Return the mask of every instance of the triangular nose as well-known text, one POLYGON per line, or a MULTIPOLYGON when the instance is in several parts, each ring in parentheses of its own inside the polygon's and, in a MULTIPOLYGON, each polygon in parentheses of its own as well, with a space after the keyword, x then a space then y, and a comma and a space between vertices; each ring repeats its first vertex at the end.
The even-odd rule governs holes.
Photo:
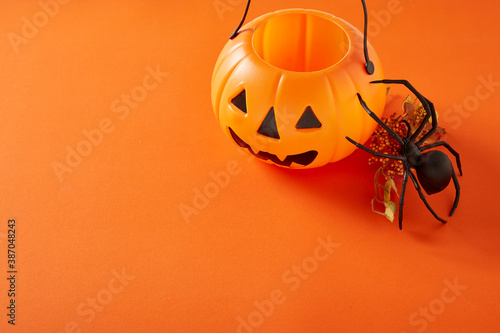
POLYGON ((258 133, 264 136, 265 136, 276 139, 280 139, 276 123, 275 115, 273 106, 271 107, 257 132, 258 133))
POLYGON ((319 128, 323 125, 321 123, 318 119, 314 113, 311 107, 312 106, 308 106, 299 120, 296 125, 296 128, 299 129, 319 128))

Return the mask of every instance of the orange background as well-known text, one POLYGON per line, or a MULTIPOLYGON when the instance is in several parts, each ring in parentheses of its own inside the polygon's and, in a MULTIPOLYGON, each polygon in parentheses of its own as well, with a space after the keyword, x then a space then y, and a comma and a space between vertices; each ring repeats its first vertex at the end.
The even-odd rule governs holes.
MULTIPOLYGON (((213 114, 210 99, 211 74, 219 52, 238 23, 245 6, 244 2, 221 0, 228 10, 218 14, 213 1, 72 1, 59 6, 58 12, 43 23, 38 1, 1 1, 0 40, 0 288, 1 332, 226 332, 497 332, 500 328, 498 316, 500 229, 497 207, 499 200, 498 108, 500 87, 481 88, 480 77, 500 82, 498 59, 499 5, 492 1, 420 1, 400 0, 398 12, 382 19, 392 6, 386 1, 368 0, 372 31, 371 41, 383 62, 386 78, 406 78, 435 104, 440 116, 440 125, 448 130, 447 141, 461 154, 464 176, 459 178, 463 193, 458 209, 447 225, 440 225, 424 207, 412 185, 408 185, 403 230, 370 210, 374 170, 367 165, 368 155, 360 150, 341 162, 310 170, 284 170, 241 155, 221 130, 213 114), (7 325, 7 219, 17 219, 17 326, 7 325), (130 94, 148 75, 147 67, 169 73, 134 109, 120 102, 121 94, 130 94), (79 147, 88 153, 59 179, 53 168, 54 162, 65 163, 67 150, 79 147), (202 191, 211 185, 214 195, 186 220, 179 207, 192 206, 196 191, 202 191), (9 39, 14 33, 21 37, 25 18, 32 22, 34 15, 43 24, 16 48, 9 39), (107 131, 97 145, 85 146, 85 133, 101 126, 107 131), (234 172, 223 188, 212 187, 212 177, 229 167, 234 172), (330 253, 319 247, 318 238, 336 243, 330 253), (454 104, 467 106, 461 114, 453 110, 454 104), (448 284, 462 286, 453 293, 448 284), (430 307, 428 318, 420 313, 430 307)), ((363 19, 360 1, 267 1, 253 1, 248 20, 273 10, 306 6, 337 15, 361 29, 363 19)), ((428 199, 439 214, 446 217, 454 197, 453 187, 428 199)), ((407 91, 393 89, 386 112, 397 110, 407 91)))

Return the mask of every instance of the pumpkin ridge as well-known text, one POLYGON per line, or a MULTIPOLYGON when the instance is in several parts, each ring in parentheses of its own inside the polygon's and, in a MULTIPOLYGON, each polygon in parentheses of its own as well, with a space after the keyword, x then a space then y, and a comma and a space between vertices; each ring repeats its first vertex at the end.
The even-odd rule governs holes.
MULTIPOLYGON (((350 122, 349 118, 351 118, 349 113, 353 111, 351 110, 339 109, 341 110, 337 110, 337 119, 336 124, 339 129, 336 133, 337 137, 336 138, 337 145, 338 143, 336 154, 332 156, 332 161, 337 161, 348 155, 344 155, 345 147, 347 147, 347 141, 345 138, 345 132, 341 132, 343 128, 345 130, 346 126, 345 122, 348 117, 347 122, 350 122)), ((344 91, 350 91, 358 89, 353 83, 351 77, 347 71, 343 71, 335 74, 342 75, 344 80, 346 81, 345 84, 349 84, 349 89, 344 89, 344 91)), ((342 91, 339 91, 339 87, 334 82, 330 81, 332 88, 332 94, 334 97, 334 105, 338 104, 335 96, 342 96, 342 91)), ((348 146, 351 151, 355 150, 348 146)), ((352 97, 356 96, 353 93, 352 97)))
POLYGON ((213 72, 212 79, 212 85, 214 81, 222 65, 226 62, 227 58, 231 55, 240 47, 244 46, 246 42, 242 41, 238 43, 237 43, 230 48, 217 62, 213 72))
MULTIPOLYGON (((338 124, 341 119, 339 119, 340 115, 336 108, 335 103, 332 104, 333 108, 332 112, 334 112, 334 116, 337 118, 337 122, 333 122, 334 126, 334 131, 332 132, 337 133, 338 131, 338 124)), ((331 95, 332 101, 333 101, 335 102, 335 98, 333 94, 333 88, 332 83, 330 80, 330 76, 326 73, 324 73, 329 89, 329 91, 331 95)), ((338 140, 333 140, 332 152, 331 156, 336 156, 338 149, 338 140)))
MULTIPOLYGON (((363 134, 366 129, 366 122, 363 116, 363 114, 362 113, 360 118, 361 120, 360 125, 361 127, 358 133, 357 141, 363 141, 362 139, 363 134)), ((355 90, 357 93, 361 93, 362 89, 359 89, 359 87, 355 80, 353 79, 352 74, 351 72, 346 73, 348 74, 350 80, 355 88, 355 90)), ((357 102, 357 97, 356 99, 356 104, 357 102)), ((357 110, 360 110, 358 107, 357 110)))
POLYGON ((221 81, 225 85, 221 85, 221 89, 218 89, 216 95, 214 102, 215 103, 214 107, 217 111, 216 116, 218 121, 219 121, 220 115, 220 106, 222 98, 223 93, 227 86, 226 84, 238 67, 249 58, 254 54, 246 54, 245 56, 240 59, 227 71, 226 75, 223 76, 221 81))
MULTIPOLYGON (((273 95, 274 97, 273 101, 273 105, 272 106, 274 107, 276 103, 276 99, 278 92, 280 89, 282 85, 284 78, 284 73, 281 71, 279 75, 279 79, 277 81, 279 82, 277 82, 275 91, 273 95)), ((275 109, 275 116, 277 111, 275 109)), ((278 122, 277 125, 279 128, 278 122)))

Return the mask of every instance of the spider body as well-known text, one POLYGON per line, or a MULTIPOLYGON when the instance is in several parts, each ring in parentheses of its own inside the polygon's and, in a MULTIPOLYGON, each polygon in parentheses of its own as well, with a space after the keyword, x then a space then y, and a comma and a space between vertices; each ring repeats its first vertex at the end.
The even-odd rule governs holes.
POLYGON ((419 151, 417 146, 412 142, 407 139, 409 138, 403 138, 404 145, 403 146, 399 153, 407 159, 411 166, 415 167, 421 163, 419 161, 422 155, 423 154, 419 151))
POLYGON ((440 151, 431 151, 422 153, 414 142, 410 140, 410 125, 405 121, 404 121, 408 129, 408 136, 402 139, 404 144, 399 152, 408 162, 409 167, 415 169, 419 183, 421 184, 427 194, 431 195, 439 192, 445 189, 448 185, 452 178, 453 172, 453 167, 451 162, 447 155, 440 151))
POLYGON ((460 186, 451 161, 446 153, 436 150, 425 152, 423 151, 440 146, 446 147, 454 156, 461 176, 462 174, 461 165, 459 155, 448 143, 441 141, 426 145, 423 143, 437 130, 437 116, 433 104, 423 96, 406 80, 378 80, 370 83, 399 84, 404 85, 417 96, 426 111, 426 115, 417 129, 412 133, 410 123, 404 120, 402 122, 407 126, 407 134, 405 138, 401 138, 397 133, 390 128, 383 122, 370 110, 360 95, 358 94, 359 101, 369 116, 373 119, 393 137, 400 144, 401 148, 399 152, 399 156, 395 156, 374 151, 356 142, 347 136, 346 139, 358 147, 376 156, 402 161, 404 168, 403 183, 399 205, 399 228, 402 229, 404 197, 408 178, 411 179, 421 199, 427 208, 433 215, 437 219, 444 224, 446 221, 438 216, 430 206, 421 190, 420 185, 423 187, 425 192, 429 195, 437 193, 445 189, 452 179, 455 187, 455 199, 450 214, 451 217, 458 205, 460 194, 460 186), (430 118, 432 122, 432 126, 430 130, 417 140, 430 118), (416 178, 411 169, 416 170, 417 176, 416 178))
POLYGON ((453 166, 450 160, 446 154, 440 151, 430 151, 420 155, 417 160, 417 165, 413 166, 417 173, 417 177, 419 182, 422 186, 427 194, 431 195, 440 192, 446 188, 452 179, 453 173, 453 166))

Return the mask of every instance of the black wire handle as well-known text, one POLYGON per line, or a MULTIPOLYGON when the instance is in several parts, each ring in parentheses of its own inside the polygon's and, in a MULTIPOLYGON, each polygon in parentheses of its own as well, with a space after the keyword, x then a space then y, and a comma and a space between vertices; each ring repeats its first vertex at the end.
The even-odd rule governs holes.
POLYGON ((373 62, 370 61, 368 53, 367 40, 368 19, 367 7, 366 6, 365 0, 361 0, 363 6, 364 14, 364 43, 363 41, 364 47, 365 65, 365 69, 368 74, 371 75, 373 74, 375 70, 373 62))
POLYGON ((245 20, 250 6, 251 0, 248 0, 244 15, 240 23, 233 33, 231 34, 230 38, 231 40, 238 36, 239 32, 239 30, 242 26, 243 25, 245 20))
MULTIPOLYGON (((363 44, 364 46, 365 68, 366 72, 371 76, 375 70, 373 62, 370 61, 368 52, 367 41, 368 18, 367 8, 366 5, 365 0, 361 0, 363 6, 364 14, 364 40, 363 44)), ((231 35, 230 38, 231 40, 238 36, 240 29, 244 23, 250 7, 251 0, 248 0, 244 15, 241 21, 238 26, 231 35)))

